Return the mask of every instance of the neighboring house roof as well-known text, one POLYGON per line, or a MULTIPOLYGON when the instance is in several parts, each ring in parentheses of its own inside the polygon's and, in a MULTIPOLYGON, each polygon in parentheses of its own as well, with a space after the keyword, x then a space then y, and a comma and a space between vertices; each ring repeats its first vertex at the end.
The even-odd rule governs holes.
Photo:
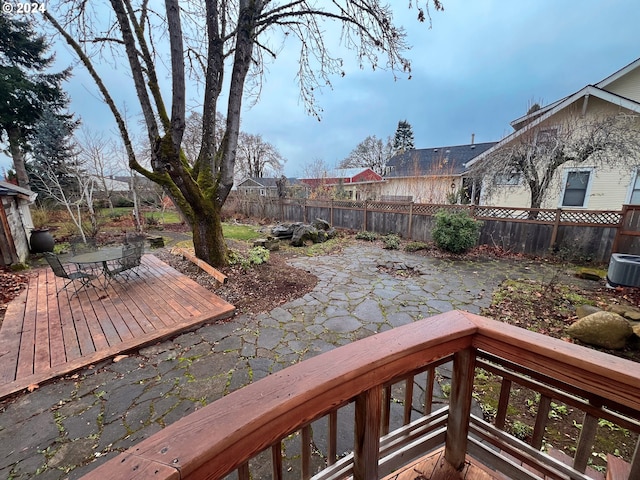
POLYGON ((126 192, 130 191, 129 177, 107 177, 93 176, 94 179, 99 190, 103 188, 109 192, 126 192), (121 180, 117 178, 123 178, 127 180, 121 180))
POLYGON ((336 170, 334 176, 318 178, 308 178, 300 179, 300 182, 304 183, 314 188, 320 185, 324 185, 328 186, 340 184, 349 184, 364 183, 379 182, 383 180, 382 176, 379 175, 370 168, 350 168, 336 170))
POLYGON ((23 188, 9 182, 0 181, 0 196, 18 196, 26 199, 31 202, 35 201, 35 197, 36 198, 38 194, 28 189, 23 188))
POLYGON ((446 176, 459 175, 465 171, 464 165, 480 154, 492 147, 497 142, 488 142, 484 143, 409 150, 393 157, 387 163, 388 174, 384 174, 386 178, 412 177, 429 175, 436 176, 446 176))
POLYGON ((617 106, 636 113, 640 113, 640 98, 634 100, 605 89, 610 87, 613 82, 620 79, 623 75, 628 75, 635 71, 640 72, 640 58, 604 80, 595 85, 588 85, 573 94, 559 100, 515 120, 511 124, 516 130, 489 149, 466 163, 466 168, 468 168, 508 143, 534 128, 560 111, 572 105, 581 99, 583 115, 588 105, 589 98, 593 96, 617 106))
MULTIPOLYGON (((281 178, 257 177, 251 177, 242 181, 238 186, 238 188, 243 187, 247 188, 251 187, 262 188, 277 188, 277 182, 281 178)), ((287 186, 297 185, 301 182, 296 178, 287 178, 287 186)))

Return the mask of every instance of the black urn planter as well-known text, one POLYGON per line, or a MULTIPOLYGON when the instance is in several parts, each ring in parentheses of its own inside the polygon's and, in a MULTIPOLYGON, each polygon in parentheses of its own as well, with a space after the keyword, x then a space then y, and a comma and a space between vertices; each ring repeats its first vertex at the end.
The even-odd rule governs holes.
POLYGON ((30 240, 30 248, 32 253, 52 252, 54 248, 55 241, 48 229, 35 229, 31 231, 30 240))

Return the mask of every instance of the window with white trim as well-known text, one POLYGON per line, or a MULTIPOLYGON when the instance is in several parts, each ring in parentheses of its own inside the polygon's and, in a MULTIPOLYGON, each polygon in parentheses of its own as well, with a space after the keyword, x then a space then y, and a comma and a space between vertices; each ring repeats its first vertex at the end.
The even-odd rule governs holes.
POLYGON ((522 183, 522 176, 520 172, 516 171, 511 171, 513 172, 508 172, 500 173, 495 176, 495 185, 518 185, 522 183))
POLYGON ((636 205, 640 205, 640 169, 636 169, 634 180, 630 187, 630 193, 629 197, 628 204, 636 205))
POLYGON ((587 202, 589 188, 592 175, 592 169, 583 169, 581 170, 571 170, 566 172, 561 207, 585 207, 587 202))

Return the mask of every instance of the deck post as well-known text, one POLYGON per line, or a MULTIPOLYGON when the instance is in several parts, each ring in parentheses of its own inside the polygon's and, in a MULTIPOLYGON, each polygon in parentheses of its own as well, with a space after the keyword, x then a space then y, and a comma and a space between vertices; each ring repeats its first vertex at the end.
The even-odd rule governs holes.
POLYGON ((357 396, 355 403, 355 428, 353 478, 356 480, 378 480, 378 459, 380 440, 382 405, 383 387, 379 385, 357 396))
POLYGON ((445 445, 445 460, 458 471, 464 466, 467 447, 467 440, 469 428, 469 419, 471 411, 471 403, 474 377, 475 355, 475 349, 468 348, 455 353, 454 357, 448 422, 445 445))

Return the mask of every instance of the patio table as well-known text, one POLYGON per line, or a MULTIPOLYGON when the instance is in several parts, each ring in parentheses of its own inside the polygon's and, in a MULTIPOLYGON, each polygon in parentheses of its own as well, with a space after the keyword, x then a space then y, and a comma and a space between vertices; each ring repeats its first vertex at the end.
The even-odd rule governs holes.
POLYGON ((109 279, 108 274, 107 274, 109 262, 119 261, 123 256, 123 252, 122 247, 110 247, 84 253, 70 257, 68 261, 75 264, 79 269, 84 270, 88 269, 95 270, 95 266, 99 266, 98 268, 101 272, 104 278, 104 288, 108 287, 109 279))

